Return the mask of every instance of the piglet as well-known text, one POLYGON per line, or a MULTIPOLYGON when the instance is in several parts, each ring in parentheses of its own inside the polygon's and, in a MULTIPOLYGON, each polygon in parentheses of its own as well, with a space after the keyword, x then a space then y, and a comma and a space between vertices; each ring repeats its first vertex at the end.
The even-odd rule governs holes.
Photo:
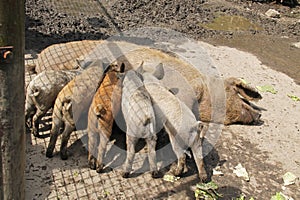
POLYGON ((155 115, 152 104, 150 96, 144 86, 141 75, 133 70, 129 70, 126 74, 123 81, 122 98, 122 113, 123 113, 127 128, 126 133, 127 155, 123 175, 124 179, 128 177, 131 170, 135 152, 135 146, 137 142, 140 138, 144 138, 148 146, 148 155, 150 167, 150 171, 152 172, 152 177, 157 178, 159 175, 156 163, 156 154, 155 149, 157 137, 156 134, 156 122, 155 115))
POLYGON ((204 168, 204 165, 202 153, 202 142, 204 137, 203 126, 202 122, 198 121, 193 113, 190 108, 189 108, 172 93, 176 93, 176 90, 169 90, 158 80, 163 78, 164 72, 162 64, 157 67, 156 71, 152 74, 148 72, 142 72, 143 82, 147 91, 150 95, 152 100, 155 105, 154 107, 156 116, 161 116, 156 120, 162 122, 165 129, 169 136, 172 147, 174 152, 178 159, 177 167, 172 171, 174 175, 178 176, 183 172, 184 168, 187 149, 191 148, 198 170, 199 176, 202 182, 207 179, 207 174, 204 168))
POLYGON ((115 64, 111 64, 92 100, 88 115, 88 124, 87 128, 89 141, 88 146, 89 151, 88 158, 88 163, 91 169, 96 169, 97 172, 100 173, 104 167, 103 160, 105 153, 107 144, 112 133, 112 128, 114 120, 114 116, 118 113, 120 109, 121 87, 121 79, 125 69, 125 65, 123 64, 119 65, 115 64))
POLYGON ((25 115, 26 124, 28 128, 32 128, 31 132, 35 136, 39 136, 39 124, 41 119, 51 107, 53 107, 56 98, 61 89, 77 75, 81 73, 81 71, 70 71, 62 70, 58 71, 51 70, 47 71, 44 71, 36 76, 29 84, 26 90, 25 115))
POLYGON ((67 150, 67 145, 71 134, 75 129, 80 130, 85 130, 87 125, 87 115, 89 107, 91 103, 92 98, 100 84, 103 78, 104 74, 104 68, 101 64, 100 66, 94 65, 84 70, 81 74, 77 76, 64 87, 59 93, 55 101, 54 107, 52 115, 52 127, 50 133, 50 141, 47 148, 46 155, 48 157, 52 157, 56 142, 56 141, 62 129, 62 140, 60 150, 60 155, 63 160, 68 159, 67 150))

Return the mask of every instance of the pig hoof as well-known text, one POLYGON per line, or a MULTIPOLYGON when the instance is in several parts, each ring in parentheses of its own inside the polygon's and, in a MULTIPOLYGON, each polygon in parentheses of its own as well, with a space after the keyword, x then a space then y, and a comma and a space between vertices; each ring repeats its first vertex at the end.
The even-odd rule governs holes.
POLYGON ((104 171, 100 168, 96 168, 96 172, 98 173, 102 173, 104 171))
POLYGON ((68 157, 67 153, 62 153, 61 151, 60 156, 62 160, 67 160, 68 158, 68 157))
POLYGON ((26 129, 26 134, 32 133, 31 132, 31 128, 27 126, 24 128, 26 128, 25 131, 26 129))
POLYGON ((106 167, 105 170, 105 172, 109 172, 113 171, 113 168, 109 167, 106 167))
POLYGON ((98 173, 102 173, 103 171, 104 166, 105 165, 101 164, 100 165, 96 167, 96 172, 98 173))
POLYGON ((200 182, 204 183, 208 181, 208 177, 206 173, 201 173, 199 174, 200 182))
POLYGON ((46 157, 51 158, 53 157, 53 153, 52 152, 47 150, 46 155, 46 157))
POLYGON ((30 121, 29 119, 26 123, 25 121, 26 128, 31 129, 33 127, 31 122, 30 121))
POLYGON ((162 176, 160 172, 158 171, 154 171, 151 173, 153 179, 154 178, 160 178, 162 176))
POLYGON ((173 171, 174 176, 179 176, 183 173, 184 169, 185 168, 181 168, 177 167, 174 171, 174 173, 173 171))
POLYGON ((95 160, 91 160, 90 159, 89 164, 90 169, 95 170, 96 168, 96 164, 95 160))
POLYGON ((39 133, 35 130, 32 129, 31 131, 32 135, 36 136, 34 137, 39 137, 39 133))
POLYGON ((123 172, 122 175, 123 178, 129 178, 129 174, 131 173, 128 172, 123 172))

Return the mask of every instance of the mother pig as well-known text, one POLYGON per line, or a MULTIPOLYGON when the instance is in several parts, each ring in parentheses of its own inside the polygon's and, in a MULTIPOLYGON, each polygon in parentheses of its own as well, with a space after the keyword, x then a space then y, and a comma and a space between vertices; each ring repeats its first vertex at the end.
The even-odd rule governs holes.
MULTIPOLYGON (((194 112, 198 110, 200 116, 200 120, 206 122, 212 122, 223 123, 226 125, 237 123, 246 124, 254 123, 259 121, 261 115, 259 111, 253 108, 249 102, 252 101, 256 101, 262 98, 260 94, 253 88, 245 84, 237 78, 233 77, 222 79, 207 76, 203 74, 196 68, 189 63, 172 54, 167 53, 160 50, 144 46, 133 45, 132 43, 123 42, 117 41, 119 42, 110 42, 120 47, 121 50, 126 49, 126 45, 131 47, 132 51, 128 51, 122 56, 117 59, 119 63, 125 63, 125 66, 133 66, 130 68, 136 68, 143 60, 145 65, 154 67, 161 63, 163 63, 165 70, 174 71, 181 76, 179 79, 185 80, 192 89, 194 94, 191 96, 183 93, 179 94, 178 98, 192 108, 194 112)), ((67 42, 64 46, 64 51, 69 55, 67 58, 67 62, 75 62, 79 59, 93 53, 84 51, 78 57, 78 48, 74 48, 73 45, 67 45, 67 42)), ((91 43, 87 41, 77 41, 75 46, 81 46, 83 47, 91 43)), ((162 81, 167 87, 169 83, 173 87, 174 82, 166 78, 162 81)), ((106 42, 100 40, 97 44, 101 46, 106 42)), ((43 62, 47 62, 46 58, 43 62)), ((62 69, 63 65, 59 67, 62 69)), ((130 67, 126 69, 127 71, 130 67)))

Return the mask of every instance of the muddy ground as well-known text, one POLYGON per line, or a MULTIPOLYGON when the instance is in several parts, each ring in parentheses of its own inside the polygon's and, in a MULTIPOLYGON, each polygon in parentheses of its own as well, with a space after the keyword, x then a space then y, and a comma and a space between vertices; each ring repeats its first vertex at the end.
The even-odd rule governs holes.
POLYGON ((185 1, 175 0, 152 1, 148 0, 138 1, 80 1, 82 0, 70 1, 66 0, 56 1, 26 0, 26 49, 34 50, 38 52, 51 44, 69 41, 88 39, 105 39, 120 32, 135 28, 148 27, 160 27, 169 28, 185 34, 191 38, 208 42, 212 44, 229 46, 250 52, 259 57, 262 62, 275 69, 288 74, 298 82, 300 82, 300 67, 299 50, 292 47, 291 44, 300 40, 300 14, 299 7, 293 8, 272 3, 270 4, 263 4, 258 2, 229 0, 225 1, 219 0, 215 1, 203 0, 194 1, 190 0, 185 1), (208 26, 219 16, 241 16, 243 19, 235 19, 231 22, 225 21, 224 25, 208 26), (282 14, 280 19, 266 17, 264 14, 270 8, 277 10, 282 14))
MULTIPOLYGON (((285 98, 287 93, 295 93, 300 96, 299 87, 290 79, 283 74, 270 70, 269 67, 286 74, 293 78, 296 83, 300 83, 300 50, 291 45, 300 41, 300 7, 290 8, 283 5, 254 3, 250 1, 222 0, 184 0, 172 0, 152 1, 148 0, 134 1, 100 1, 62 0, 58 1, 26 0, 26 52, 34 56, 51 44, 84 39, 105 39, 120 32, 135 28, 150 27, 169 28, 185 34, 188 37, 215 45, 227 46, 251 53, 257 57, 242 53, 236 50, 211 46, 206 47, 224 75, 242 77, 257 85, 262 84, 271 84, 281 89, 282 96, 263 95, 264 99, 260 105, 266 109, 262 117, 264 124, 257 126, 246 126, 236 125, 225 127, 222 135, 210 154, 206 158, 209 168, 220 167, 225 176, 213 176, 212 178, 220 187, 219 192, 224 195, 223 199, 230 199, 244 195, 248 198, 267 199, 277 192, 282 191, 295 199, 300 199, 299 184, 294 185, 283 188, 282 176, 286 171, 291 171, 300 177, 300 157, 296 146, 299 142, 300 137, 298 120, 299 110, 299 103, 290 102, 285 98), (232 172, 233 167, 241 162, 247 169, 250 175, 250 182, 246 182, 236 177, 232 172), (277 10, 282 14, 280 19, 267 18, 264 14, 270 7, 277 10), (285 87, 289 87, 289 91, 285 91, 285 87)), ((193 199, 193 187, 197 182, 193 160, 188 160, 189 172, 179 181, 175 183, 164 182, 160 179, 151 179, 149 174, 139 175, 128 180, 122 179, 117 172, 110 172, 99 175, 87 168, 86 157, 87 153, 79 140, 80 136, 74 135, 70 148, 71 158, 67 161, 61 161, 58 155, 51 159, 45 159, 45 148, 48 142, 48 138, 34 138, 28 134, 26 179, 27 199, 164 199, 193 199)))

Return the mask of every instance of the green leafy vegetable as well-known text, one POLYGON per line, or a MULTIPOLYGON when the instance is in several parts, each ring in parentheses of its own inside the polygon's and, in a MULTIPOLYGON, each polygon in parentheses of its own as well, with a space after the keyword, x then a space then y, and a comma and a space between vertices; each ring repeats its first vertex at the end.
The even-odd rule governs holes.
POLYGON ((286 198, 279 192, 277 192, 273 197, 272 195, 271 200, 286 200, 286 198))
POLYGON ((241 196, 235 199, 236 200, 245 200, 245 196, 243 195, 241 195, 241 196))
POLYGON ((214 182, 211 182, 207 183, 200 183, 196 185, 195 196, 197 199, 212 200, 216 200, 220 197, 222 197, 222 195, 218 193, 217 192, 218 186, 214 182))
MULTIPOLYGON (((242 195, 239 197, 231 200, 246 200, 246 197, 243 195, 242 195)), ((254 198, 252 197, 248 200, 254 200, 254 198)))
POLYGON ((294 95, 289 94, 286 96, 290 97, 293 101, 300 101, 300 98, 299 97, 294 95))
POLYGON ((276 94, 277 92, 274 88, 273 86, 269 85, 265 85, 263 86, 256 86, 257 89, 261 92, 269 92, 273 94, 276 94))
POLYGON ((174 182, 180 179, 180 177, 178 177, 171 175, 166 175, 168 174, 164 175, 163 180, 170 182, 174 182))
POLYGON ((79 174, 76 170, 74 173, 74 177, 77 177, 79 174))

